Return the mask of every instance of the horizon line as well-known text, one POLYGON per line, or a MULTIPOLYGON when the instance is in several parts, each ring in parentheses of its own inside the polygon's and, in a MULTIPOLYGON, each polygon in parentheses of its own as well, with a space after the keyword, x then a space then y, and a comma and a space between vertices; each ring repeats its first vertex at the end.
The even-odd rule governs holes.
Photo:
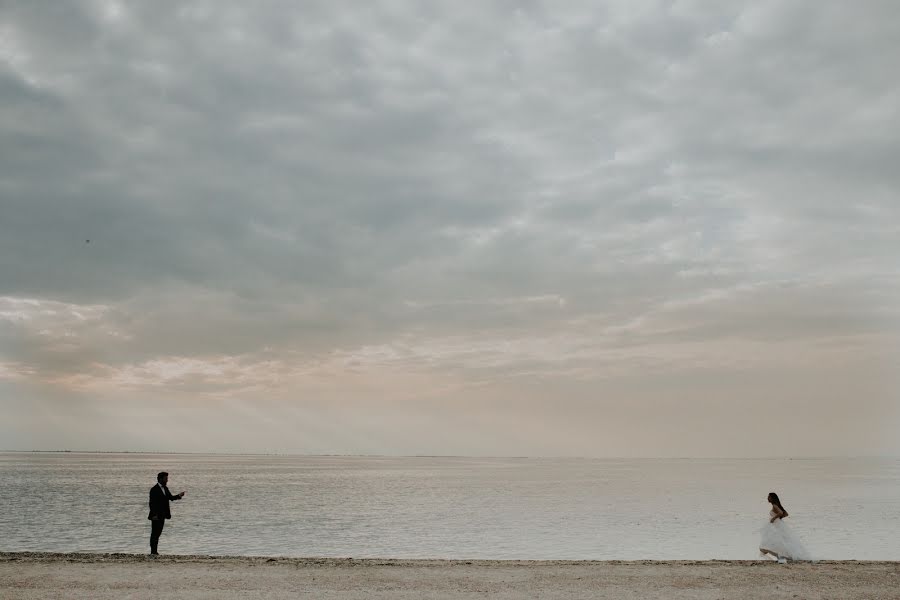
POLYGON ((449 454, 367 454, 345 453, 289 453, 267 452, 183 451, 121 450, 40 449, 23 450, 19 449, 0 449, 0 453, 37 454, 123 454, 248 456, 331 458, 460 458, 483 459, 561 459, 584 460, 810 460, 833 459, 900 459, 900 455, 770 455, 745 456, 652 456, 648 455, 638 456, 533 455, 471 455, 449 454))

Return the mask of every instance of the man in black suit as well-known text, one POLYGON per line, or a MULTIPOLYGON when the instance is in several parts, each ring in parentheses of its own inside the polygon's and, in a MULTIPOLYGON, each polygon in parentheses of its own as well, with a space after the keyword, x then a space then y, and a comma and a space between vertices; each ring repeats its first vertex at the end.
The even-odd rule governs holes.
POLYGON ((158 483, 150 489, 149 496, 149 507, 150 511, 148 517, 151 522, 151 534, 150 541, 151 555, 158 555, 157 547, 159 538, 164 528, 165 520, 171 518, 170 507, 170 501, 178 500, 184 497, 184 491, 177 495, 172 495, 167 488, 168 472, 160 472, 157 477, 158 483))

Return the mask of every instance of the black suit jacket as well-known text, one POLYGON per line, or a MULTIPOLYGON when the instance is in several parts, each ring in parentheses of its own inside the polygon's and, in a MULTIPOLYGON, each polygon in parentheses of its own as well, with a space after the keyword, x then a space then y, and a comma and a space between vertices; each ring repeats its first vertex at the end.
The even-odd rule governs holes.
POLYGON ((148 520, 156 516, 163 519, 171 519, 170 506, 170 501, 179 500, 181 496, 174 496, 169 492, 168 488, 164 488, 165 491, 157 484, 150 489, 149 496, 149 511, 148 520))

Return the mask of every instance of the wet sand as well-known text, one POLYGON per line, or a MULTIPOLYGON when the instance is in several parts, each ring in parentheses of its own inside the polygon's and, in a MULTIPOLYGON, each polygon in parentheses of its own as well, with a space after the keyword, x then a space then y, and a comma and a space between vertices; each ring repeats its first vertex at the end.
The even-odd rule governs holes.
POLYGON ((173 556, 148 557, 143 555, 105 554, 0 553, 0 598, 5 600, 60 599, 156 599, 169 596, 181 600, 200 600, 316 598, 337 600, 360 599, 512 598, 707 599, 734 598, 749 599, 900 599, 900 562, 828 561, 779 565, 769 561, 564 561, 420 560, 173 556))

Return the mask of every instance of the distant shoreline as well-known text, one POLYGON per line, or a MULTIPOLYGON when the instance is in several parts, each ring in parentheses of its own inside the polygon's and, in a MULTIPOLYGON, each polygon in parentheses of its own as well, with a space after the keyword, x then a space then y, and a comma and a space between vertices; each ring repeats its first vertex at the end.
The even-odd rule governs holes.
POLYGON ((780 565, 770 561, 652 561, 409 560, 405 559, 303 558, 168 555, 152 558, 146 555, 125 554, 0 552, 0 597, 19 600, 55 597, 98 600, 159 597, 160 590, 169 590, 181 600, 267 598, 327 597, 333 600, 407 598, 442 598, 453 600, 484 597, 562 599, 583 598, 652 599, 739 598, 841 598, 847 600, 896 600, 900 574, 900 561, 828 561, 780 565))

